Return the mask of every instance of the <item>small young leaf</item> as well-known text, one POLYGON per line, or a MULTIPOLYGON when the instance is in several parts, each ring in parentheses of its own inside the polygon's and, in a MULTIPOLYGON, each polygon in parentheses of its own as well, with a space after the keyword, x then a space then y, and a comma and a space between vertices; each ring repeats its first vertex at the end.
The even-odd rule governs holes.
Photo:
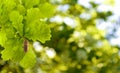
POLYGON ((12 21, 12 22, 13 27, 18 31, 16 32, 20 33, 20 35, 23 35, 23 23, 22 25, 23 16, 18 13, 20 12, 16 11, 12 11, 9 16, 10 17, 10 21, 12 21))
POLYGON ((26 21, 27 19, 27 24, 29 24, 35 20, 41 19, 40 18, 40 14, 39 16, 40 11, 39 8, 32 8, 27 10, 27 14, 26 21))
POLYGON ((47 18, 48 16, 48 18, 52 16, 54 12, 54 8, 51 4, 47 3, 39 5, 40 13, 39 14, 41 18, 47 18))
POLYGON ((20 65, 25 68, 30 68, 34 66, 36 62, 36 56, 32 49, 33 48, 29 48, 28 52, 26 52, 25 56, 23 58, 20 62, 20 65))

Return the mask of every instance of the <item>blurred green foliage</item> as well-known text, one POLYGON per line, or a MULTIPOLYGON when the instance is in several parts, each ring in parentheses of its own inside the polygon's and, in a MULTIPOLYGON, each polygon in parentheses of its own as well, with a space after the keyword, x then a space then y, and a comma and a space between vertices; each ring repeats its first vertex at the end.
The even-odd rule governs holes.
POLYGON ((51 28, 51 34, 52 36, 50 41, 48 41, 44 44, 42 44, 43 48, 44 49, 40 52, 36 52, 37 58, 37 62, 35 66, 31 69, 24 69, 17 64, 10 61, 5 62, 0 59, 0 73, 120 73, 120 64, 119 60, 120 60, 119 48, 117 47, 111 46, 107 39, 105 37, 105 31, 99 30, 96 27, 96 20, 99 19, 107 20, 107 16, 108 17, 113 14, 112 13, 111 11, 103 12, 98 12, 96 8, 100 5, 93 2, 90 2, 91 8, 87 8, 77 3, 77 0, 64 0, 60 2, 58 1, 60 0, 51 0, 47 2, 49 2, 53 4, 56 8, 56 12, 55 12, 54 16, 58 15, 62 17, 63 18, 68 17, 73 19, 75 23, 75 27, 72 27, 68 25, 64 22, 56 23, 58 22, 51 22, 49 18, 47 22, 51 28), (54 57, 55 58, 51 58, 46 54, 46 50, 50 48, 52 48, 55 50, 56 54, 54 57), (60 5, 65 5, 67 4, 69 5, 69 9, 68 10, 64 12, 57 10, 57 7, 60 5), (80 17, 81 13, 82 15, 83 13, 87 13, 86 14, 85 18, 80 17), (87 14, 91 15, 90 16, 90 18, 87 18, 87 14))

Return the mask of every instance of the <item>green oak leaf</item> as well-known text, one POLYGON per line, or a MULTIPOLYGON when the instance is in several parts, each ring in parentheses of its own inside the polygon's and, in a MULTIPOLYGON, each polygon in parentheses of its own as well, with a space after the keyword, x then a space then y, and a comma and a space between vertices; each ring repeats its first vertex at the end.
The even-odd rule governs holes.
POLYGON ((16 11, 12 11, 9 16, 10 20, 11 21, 13 26, 17 31, 19 34, 20 32, 21 37, 23 34, 23 26, 22 22, 23 20, 23 16, 18 13, 20 12, 16 11))
POLYGON ((38 40, 42 42, 43 43, 48 40, 50 40, 51 35, 50 34, 51 30, 50 32, 50 28, 47 24, 46 25, 44 21, 40 21, 40 14, 39 16, 40 10, 37 8, 30 8, 32 9, 28 9, 27 13, 26 22, 27 22, 25 26, 26 30, 25 28, 25 37, 26 37, 31 40, 35 41, 38 40))
MULTIPOLYGON (((26 17, 27 23, 25 24, 29 24, 35 20, 41 19, 40 18, 40 13, 39 15, 40 11, 39 8, 32 8, 27 10, 27 15, 26 17)), ((30 25, 28 25, 28 26, 29 26, 30 25)))
POLYGON ((10 38, 12 39, 7 39, 7 40, 4 47, 5 49, 1 52, 2 56, 1 56, 3 60, 6 60, 4 61, 8 60, 12 60, 18 62, 23 58, 25 52, 24 51, 22 47, 23 45, 23 41, 21 39, 17 38, 10 38))
POLYGON ((44 24, 46 23, 39 20, 37 20, 35 21, 28 25, 30 26, 26 27, 25 34, 26 37, 31 39, 35 41, 38 40, 43 43, 45 43, 45 41, 50 40, 51 37, 50 32, 51 34, 50 27, 46 24, 44 24))
POLYGON ((26 53, 22 60, 20 61, 20 65, 25 68, 30 68, 34 66, 36 62, 36 56, 34 52, 30 46, 29 49, 26 53))
POLYGON ((40 5, 39 4, 40 13, 39 14, 41 18, 47 18, 48 16, 48 18, 52 16, 54 12, 54 8, 51 4, 47 3, 45 3, 40 5))
POLYGON ((7 25, 9 26, 7 26, 3 28, 2 28, 5 33, 6 33, 6 37, 9 38, 15 38, 20 36, 16 33, 18 32, 12 27, 14 26, 10 26, 13 24, 9 23, 7 25))

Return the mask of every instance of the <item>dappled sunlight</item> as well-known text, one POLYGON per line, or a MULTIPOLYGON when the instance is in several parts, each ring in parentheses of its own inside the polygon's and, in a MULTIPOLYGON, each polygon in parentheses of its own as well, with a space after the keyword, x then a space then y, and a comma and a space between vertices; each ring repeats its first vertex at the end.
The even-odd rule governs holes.
POLYGON ((76 27, 75 20, 71 18, 67 17, 65 17, 64 20, 63 20, 65 24, 73 28, 75 28, 76 27))
POLYGON ((117 36, 117 38, 111 38, 113 33, 114 28, 116 21, 118 18, 115 14, 114 9, 115 8, 113 5, 110 0, 106 0, 111 2, 109 2, 109 3, 103 0, 97 1, 99 0, 75 0, 77 1, 69 0, 71 1, 66 1, 60 2, 63 4, 57 5, 55 15, 49 19, 51 25, 52 33, 53 37, 52 35, 51 41, 49 41, 43 45, 43 51, 39 54, 42 61, 48 64, 42 65, 43 69, 49 71, 49 73, 110 73, 114 72, 115 73, 120 72, 118 69, 120 66, 119 62, 120 58, 119 43, 120 43, 118 38, 119 36, 119 27, 118 29, 117 27, 118 31, 115 32, 115 36, 117 36), (112 11, 113 13, 113 14, 111 13, 112 11))
POLYGON ((97 7, 97 11, 102 12, 113 11, 113 8, 115 7, 106 5, 102 4, 104 5, 100 5, 97 7))
POLYGON ((54 58, 56 54, 57 53, 53 50, 55 49, 49 48, 47 50, 46 48, 46 53, 49 58, 54 58))
POLYGON ((70 6, 71 5, 65 4, 67 5, 60 5, 57 7, 57 11, 65 12, 68 11, 68 10, 70 6))
POLYGON ((81 15, 80 13, 80 18, 82 18, 86 20, 89 20, 91 17, 90 13, 82 13, 81 15))
POLYGON ((63 17, 59 15, 57 15, 50 19, 51 22, 62 23, 63 23, 63 17))
POLYGON ((41 52, 43 50, 43 46, 38 42, 34 42, 33 44, 33 48, 34 47, 36 52, 41 52))
POLYGON ((77 3, 86 7, 87 8, 91 8, 92 7, 90 3, 89 4, 90 0, 83 0, 85 1, 81 0, 77 0, 79 1, 77 3))

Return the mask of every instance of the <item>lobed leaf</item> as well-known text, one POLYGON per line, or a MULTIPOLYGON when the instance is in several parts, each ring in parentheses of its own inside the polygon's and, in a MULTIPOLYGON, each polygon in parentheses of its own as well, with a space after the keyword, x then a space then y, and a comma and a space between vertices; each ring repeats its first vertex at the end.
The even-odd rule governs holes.
POLYGON ((51 33, 50 29, 47 24, 44 24, 46 23, 39 20, 37 20, 35 21, 30 24, 29 25, 26 29, 25 34, 26 37, 32 39, 34 41, 38 40, 43 43, 48 40, 50 40, 51 36, 50 33, 51 33))
POLYGON ((20 62, 20 65, 25 68, 30 68, 34 66, 36 62, 36 56, 31 47, 30 46, 28 51, 20 62))
POLYGON ((18 13, 20 12, 16 11, 12 11, 9 16, 10 20, 11 21, 13 26, 17 31, 19 34, 20 32, 21 37, 23 34, 23 25, 22 20, 23 22, 23 16, 18 13))
POLYGON ((2 56, 1 56, 3 60, 12 60, 18 62, 22 59, 24 55, 24 51, 22 47, 22 40, 21 40, 17 38, 12 38, 14 39, 7 39, 7 43, 6 41, 4 48, 6 48, 1 52, 2 56))
POLYGON ((27 12, 26 21, 28 22, 26 24, 29 26, 30 23, 35 21, 36 20, 40 19, 40 14, 39 16, 40 11, 39 8, 30 8, 32 9, 28 9, 27 12))
POLYGON ((51 4, 47 3, 46 3, 39 5, 40 13, 39 14, 41 18, 45 18, 50 17, 52 16, 54 12, 54 8, 51 4))

